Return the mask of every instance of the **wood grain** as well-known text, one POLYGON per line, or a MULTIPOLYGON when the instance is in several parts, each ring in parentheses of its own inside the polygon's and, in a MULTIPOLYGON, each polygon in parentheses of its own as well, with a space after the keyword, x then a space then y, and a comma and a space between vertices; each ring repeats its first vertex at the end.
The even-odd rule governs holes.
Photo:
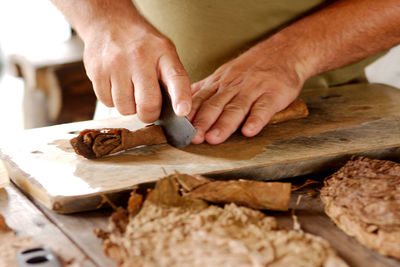
POLYGON ((88 256, 91 259, 99 266, 113 267, 118 265, 105 255, 102 249, 101 240, 95 236, 93 232, 95 228, 107 229, 108 225, 108 219, 112 212, 109 208, 108 210, 93 211, 81 213, 69 214, 68 215, 55 213, 43 207, 42 212, 58 225, 62 226, 63 231, 74 243, 79 244, 79 246, 88 256))
POLYGON ((102 199, 101 194, 114 194, 109 197, 119 198, 119 191, 129 189, 140 183, 151 182, 176 171, 191 174, 206 174, 218 178, 247 178, 265 180, 278 179, 338 168, 346 159, 355 154, 383 158, 388 158, 400 155, 400 90, 382 85, 359 84, 327 89, 313 89, 302 92, 301 98, 307 103, 310 113, 309 117, 276 125, 268 125, 257 137, 249 138, 236 134, 221 145, 191 145, 183 149, 178 149, 168 145, 160 145, 137 148, 121 154, 97 160, 88 160, 75 154, 69 144, 69 139, 76 136, 81 130, 89 128, 122 127, 132 130, 145 126, 135 117, 124 117, 100 121, 89 121, 36 129, 26 131, 0 144, 0 156, 5 162, 11 178, 21 187, 47 207, 60 213, 73 212, 101 207, 102 199))
POLYGON ((95 265, 92 260, 88 258, 86 254, 79 247, 63 234, 62 229, 60 229, 55 225, 31 202, 16 189, 14 185, 10 185, 0 190, 0 212, 5 218, 7 223, 18 235, 25 236, 30 236, 43 245, 48 246, 65 261, 72 261, 79 266, 86 266, 90 267, 95 265))

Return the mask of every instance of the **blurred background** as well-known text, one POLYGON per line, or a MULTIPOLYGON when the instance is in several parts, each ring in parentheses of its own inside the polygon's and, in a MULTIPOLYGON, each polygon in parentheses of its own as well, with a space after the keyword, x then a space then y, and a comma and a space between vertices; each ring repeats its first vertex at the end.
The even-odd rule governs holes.
POLYGON ((0 121, 1 129, 12 131, 74 121, 92 119, 96 101, 91 85, 86 76, 82 61, 83 44, 73 33, 68 23, 57 9, 53 6, 49 0, 1 0, 0 5, 0 58, 1 62, 0 73, 0 121))
MULTIPOLYGON (((68 23, 57 9, 47 0, 1 0, 0 5, 0 50, 0 121, 1 129, 11 131, 82 120, 92 119, 94 115, 96 102, 90 83, 86 76, 82 61, 83 44, 72 31, 68 23)), ((367 68, 367 76, 371 82, 385 83, 400 88, 400 47, 395 47, 385 56, 367 68)), ((96 119, 106 117, 108 113, 96 112, 96 119)))

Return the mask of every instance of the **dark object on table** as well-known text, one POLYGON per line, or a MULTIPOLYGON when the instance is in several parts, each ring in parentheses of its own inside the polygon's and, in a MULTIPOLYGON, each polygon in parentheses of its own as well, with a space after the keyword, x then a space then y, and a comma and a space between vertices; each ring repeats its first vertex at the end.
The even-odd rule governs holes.
POLYGON ((35 266, 40 267, 62 267, 62 266, 56 255, 52 253, 52 251, 48 248, 40 247, 36 247, 19 252, 17 256, 17 260, 18 266, 23 267, 35 266))

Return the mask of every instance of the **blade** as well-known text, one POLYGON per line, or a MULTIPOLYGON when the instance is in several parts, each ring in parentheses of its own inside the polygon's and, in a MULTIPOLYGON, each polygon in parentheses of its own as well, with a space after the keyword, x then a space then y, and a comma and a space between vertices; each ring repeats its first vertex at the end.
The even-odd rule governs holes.
POLYGON ((194 127, 186 117, 180 117, 176 115, 173 109, 170 97, 167 91, 161 83, 160 84, 161 90, 163 98, 161 114, 159 119, 154 123, 162 126, 168 142, 171 145, 178 148, 182 148, 190 144, 195 135, 196 131, 194 127))

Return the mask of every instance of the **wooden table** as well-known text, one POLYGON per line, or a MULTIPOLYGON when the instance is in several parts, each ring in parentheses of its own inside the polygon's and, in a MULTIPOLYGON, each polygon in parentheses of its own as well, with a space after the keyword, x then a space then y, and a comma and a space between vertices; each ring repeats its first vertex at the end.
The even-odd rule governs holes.
MULTIPOLYGON (((65 215, 57 214, 52 212, 27 198, 18 188, 11 184, 4 189, 0 189, 0 214, 4 215, 10 227, 14 229, 18 234, 33 236, 37 241, 50 247, 65 260, 73 259, 80 266, 116 266, 116 264, 106 257, 102 252, 100 240, 94 236, 93 229, 98 228, 106 229, 111 210, 104 210, 65 215)), ((303 230, 323 237, 329 241, 339 254, 343 258, 352 266, 400 266, 400 261, 387 257, 382 256, 362 246, 353 238, 346 236, 325 214, 318 194, 320 185, 311 185, 293 193, 291 201, 291 208, 295 208, 295 213, 298 218, 303 230), (298 199, 301 194, 300 204, 296 205, 298 199)), ((277 217, 280 225, 291 228, 293 223, 290 210, 289 212, 268 212, 266 213, 277 217)), ((324 175, 305 177, 323 181, 324 175)))

